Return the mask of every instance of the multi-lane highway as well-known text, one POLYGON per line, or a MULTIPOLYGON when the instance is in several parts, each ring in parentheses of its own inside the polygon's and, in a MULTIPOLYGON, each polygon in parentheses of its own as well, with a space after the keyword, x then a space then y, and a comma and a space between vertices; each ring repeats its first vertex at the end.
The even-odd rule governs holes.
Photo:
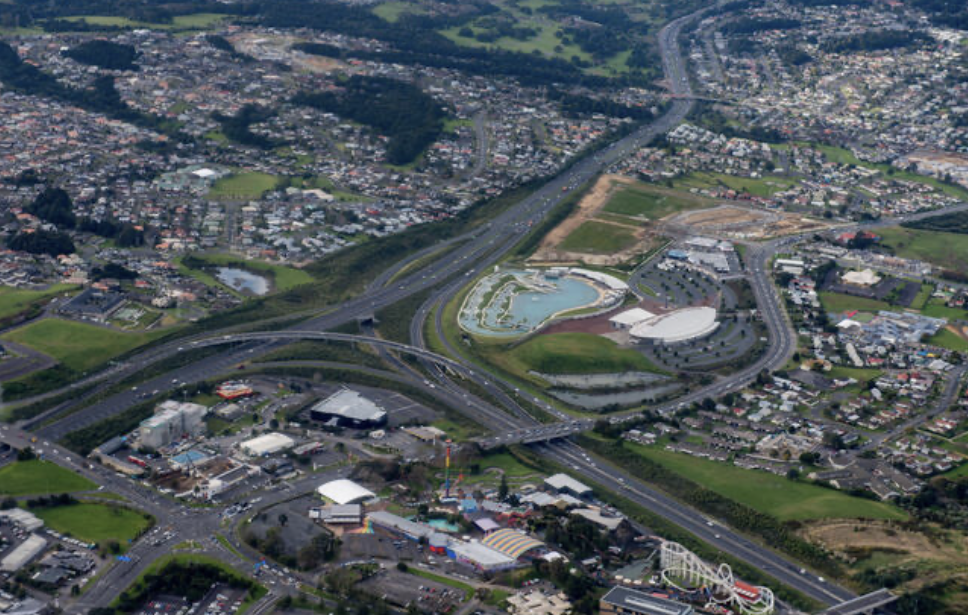
MULTIPOLYGON (((583 159, 486 224, 466 234, 423 249, 387 270, 359 297, 285 330, 272 332, 224 333, 180 340, 133 356, 120 365, 85 382, 108 385, 138 372, 159 361, 196 348, 231 343, 233 348, 151 379, 40 428, 37 432, 47 441, 126 410, 146 398, 227 373, 294 339, 325 339, 372 343, 395 351, 411 353, 440 369, 437 384, 418 382, 416 374, 404 378, 466 413, 495 432, 485 443, 536 442, 555 439, 590 428, 590 420, 576 421, 526 392, 460 359, 459 349, 450 348, 451 358, 439 356, 423 348, 423 324, 435 313, 434 326, 441 328, 441 308, 469 281, 505 256, 556 206, 607 167, 682 121, 691 107, 691 89, 677 40, 683 27, 703 14, 704 10, 671 22, 660 33, 658 39, 668 86, 676 97, 664 114, 632 134, 583 159), (435 289, 420 309, 411 326, 412 346, 325 332, 430 288, 435 289), (449 378, 454 374, 472 381, 505 408, 500 408, 469 394, 449 378), (521 398, 562 420, 558 424, 542 425, 528 415, 517 400, 521 398), (448 256, 433 261, 413 273, 401 274, 416 262, 449 247, 448 256)), ((807 595, 828 604, 850 597, 850 593, 799 570, 798 565, 751 541, 594 458, 571 443, 558 442, 541 445, 537 450, 551 459, 665 517, 705 541, 807 595)), ((788 238, 751 246, 747 253, 748 274, 769 339, 766 351, 752 366, 658 409, 669 413, 679 406, 745 386, 762 370, 782 366, 792 352, 796 341, 768 272, 771 257, 797 238, 788 238)), ((91 477, 161 518, 185 518, 186 537, 213 531, 209 514, 195 513, 152 493, 114 483, 127 482, 102 472, 91 477)), ((84 475, 95 471, 80 465, 68 452, 59 451, 60 459, 84 475)), ((141 561, 149 561, 160 554, 143 545, 135 551, 141 561)), ((120 569, 110 579, 122 587, 130 573, 120 569)), ((99 600, 110 593, 106 588, 89 595, 99 600)))

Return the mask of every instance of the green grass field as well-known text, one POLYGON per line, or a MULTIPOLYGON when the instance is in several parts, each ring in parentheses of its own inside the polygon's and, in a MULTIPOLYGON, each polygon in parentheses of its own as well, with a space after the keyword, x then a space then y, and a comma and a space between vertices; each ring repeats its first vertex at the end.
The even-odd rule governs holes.
POLYGON ((714 206, 715 202, 709 199, 691 194, 644 184, 636 184, 620 189, 611 196, 603 211, 615 214, 653 219, 660 219, 674 213, 687 210, 714 206))
POLYGON ((506 369, 527 378, 528 371, 552 374, 612 373, 631 371, 657 372, 661 371, 641 354, 633 350, 623 349, 609 339, 586 333, 558 333, 547 335, 538 335, 507 351, 496 352, 489 358, 506 369))
MULTIPOLYGON (((220 254, 197 254, 193 256, 213 265, 229 265, 244 262, 245 268, 251 269, 257 273, 267 274, 271 279, 273 286, 273 291, 287 290, 296 286, 311 283, 314 279, 311 275, 302 270, 291 267, 253 260, 248 260, 233 254, 218 253, 220 254)), ((221 284, 218 280, 202 271, 213 284, 221 284)))
POLYGON ((612 254, 628 248, 634 244, 636 239, 632 229, 592 220, 584 223, 568 235, 559 245, 562 250, 588 254, 612 254))
POLYGON ((717 493, 784 521, 832 518, 861 518, 902 520, 908 518, 905 513, 892 505, 850 496, 834 490, 807 483, 793 481, 767 472, 747 470, 729 464, 710 461, 687 455, 639 445, 628 445, 640 454, 689 479, 717 493))
POLYGON ((280 179, 275 176, 260 172, 251 171, 239 173, 222 178, 217 181, 207 195, 211 199, 251 200, 260 198, 264 193, 274 189, 279 185, 280 179))
POLYGON ((870 380, 879 377, 883 372, 873 368, 855 368, 843 366, 833 366, 829 372, 824 372, 824 375, 830 378, 853 378, 860 383, 865 383, 870 380))
POLYGON ((4 334, 0 338, 22 344, 49 355, 71 369, 81 372, 98 366, 112 358, 168 333, 169 329, 140 333, 120 332, 93 325, 54 318, 46 318, 31 323, 4 334))
POLYGON ((921 311, 922 314, 933 317, 953 319, 968 319, 968 311, 958 308, 946 306, 941 299, 931 298, 921 311))
POLYGON ((34 304, 39 304, 61 293, 68 293, 77 289, 77 286, 65 284, 56 284, 45 290, 26 290, 0 286, 0 318, 5 318, 23 312, 34 304))
POLYGON ((96 503, 81 503, 65 506, 35 509, 32 511, 50 527, 57 531, 87 542, 99 543, 114 539, 123 544, 137 537, 141 531, 151 526, 151 520, 142 514, 126 508, 96 503))
POLYGON ((889 310, 893 310, 897 308, 885 302, 826 291, 821 291, 818 295, 822 305, 828 313, 841 313, 856 310, 868 310, 872 311, 889 310))
POLYGON ((96 488, 95 484, 83 477, 59 466, 51 462, 34 459, 27 461, 19 461, 0 468, 0 495, 9 496, 21 496, 55 494, 89 490, 96 488))
POLYGON ((425 12, 419 5, 401 1, 393 0, 391 1, 382 3, 374 7, 371 11, 381 18, 389 22, 396 22, 403 13, 416 14, 422 14, 425 12))
MULTIPOLYGON (((538 32, 536 36, 526 40, 520 40, 508 37, 502 37, 493 42, 484 43, 473 38, 462 37, 459 33, 460 27, 455 27, 440 31, 444 36, 461 46, 484 48, 498 48, 503 50, 515 52, 530 53, 537 51, 546 57, 556 58, 567 61, 576 56, 585 61, 593 62, 592 57, 576 45, 561 45, 561 41, 553 34, 559 29, 557 25, 525 20, 516 24, 517 26, 534 28, 538 32), (560 47, 560 51, 555 50, 560 47)), ((481 29, 470 27, 476 34, 481 29)))
POLYGON ((968 341, 948 329, 942 329, 936 334, 926 339, 925 342, 931 344, 954 351, 963 352, 968 351, 968 341))
POLYGON ((882 238, 881 242, 890 248, 899 256, 922 260, 941 267, 958 271, 968 270, 968 234, 949 233, 911 229, 900 227, 889 227, 876 231, 882 238))
POLYGON ((774 176, 768 176, 757 179, 710 172, 693 172, 675 180, 673 186, 680 189, 698 188, 699 189, 728 188, 741 192, 746 192, 754 196, 767 197, 790 188, 798 183, 796 179, 774 176))
POLYGON ((196 13, 192 14, 174 16, 171 23, 155 23, 138 21, 119 16, 93 15, 70 16, 62 18, 67 21, 82 21, 91 25, 109 26, 127 28, 140 28, 177 31, 188 30, 200 30, 209 28, 225 20, 228 15, 212 13, 196 13))

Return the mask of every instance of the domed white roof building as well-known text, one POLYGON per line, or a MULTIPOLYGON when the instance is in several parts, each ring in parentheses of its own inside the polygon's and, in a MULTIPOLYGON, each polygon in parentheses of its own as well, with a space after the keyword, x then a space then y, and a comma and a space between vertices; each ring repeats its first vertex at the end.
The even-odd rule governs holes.
POLYGON ((629 333, 632 341, 662 345, 684 343, 705 337, 716 331, 719 325, 716 319, 717 313, 716 309, 711 307, 688 307, 650 318, 639 323, 632 327, 629 333))

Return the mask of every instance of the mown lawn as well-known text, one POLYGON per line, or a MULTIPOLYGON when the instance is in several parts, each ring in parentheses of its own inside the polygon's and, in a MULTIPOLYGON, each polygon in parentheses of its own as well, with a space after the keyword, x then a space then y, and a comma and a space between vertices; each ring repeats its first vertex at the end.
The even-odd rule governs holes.
POLYGON ((636 238, 632 229, 595 221, 587 221, 569 234, 561 243, 559 247, 563 250, 574 252, 592 254, 610 254, 622 251, 635 243, 636 238))
POLYGON ((70 505, 35 509, 31 511, 44 521, 46 525, 59 532, 90 543, 99 543, 114 539, 123 544, 137 536, 151 525, 151 520, 143 514, 122 507, 96 503, 79 503, 70 505))
POLYGON ((276 188, 281 180, 277 177, 266 173, 252 171, 235 174, 219 179, 208 193, 208 198, 215 199, 233 199, 240 200, 259 199, 264 193, 276 188))
POLYGON ((77 286, 65 284, 56 284, 45 290, 26 290, 0 286, 0 318, 5 318, 23 312, 33 304, 45 301, 59 294, 77 290, 77 286))
POLYGON ((66 493, 93 489, 97 486, 85 478, 51 462, 34 459, 27 461, 18 461, 0 468, 0 495, 9 496, 21 496, 55 494, 66 493))
POLYGON ((826 291, 818 293, 820 301, 824 308, 828 313, 841 313, 856 310, 867 310, 871 311, 890 310, 898 309, 885 302, 826 291))
POLYGON ((641 354, 633 350, 620 348, 615 342, 599 336, 585 333, 557 333, 548 335, 538 335, 506 352, 495 352, 489 358, 510 371, 528 378, 528 371, 551 374, 612 373, 632 371, 659 372, 658 368, 641 354))
POLYGON ((678 188, 687 188, 710 189, 724 187, 756 196, 767 197, 790 188, 798 183, 795 179, 776 176, 768 176, 761 178, 750 178, 710 172, 693 172, 675 180, 673 185, 678 188))
POLYGON ((907 515, 899 509, 889 504, 853 497, 835 490, 804 482, 794 481, 767 472, 747 470, 725 463, 715 462, 687 455, 639 445, 629 445, 638 453, 691 480, 717 493, 784 521, 835 518, 906 519, 907 515))
POLYGON ((168 333, 170 330, 157 330, 143 333, 121 332, 98 326, 55 318, 46 318, 31 323, 4 334, 0 338, 22 344, 49 355, 71 369, 82 372, 100 365, 112 358, 168 333))
POLYGON ((968 234, 951 233, 911 229, 902 227, 889 227, 876 231, 882 238, 881 243, 892 249, 898 256, 926 261, 937 266, 958 271, 968 270, 968 234))
POLYGON ((926 343, 934 345, 954 351, 963 352, 968 351, 968 341, 948 329, 941 329, 939 332, 925 340, 926 343))
POLYGON ((686 210, 714 206, 714 201, 705 198, 690 194, 643 184, 637 184, 620 189, 613 194, 603 209, 605 212, 636 217, 646 217, 652 219, 661 219, 671 214, 686 210))

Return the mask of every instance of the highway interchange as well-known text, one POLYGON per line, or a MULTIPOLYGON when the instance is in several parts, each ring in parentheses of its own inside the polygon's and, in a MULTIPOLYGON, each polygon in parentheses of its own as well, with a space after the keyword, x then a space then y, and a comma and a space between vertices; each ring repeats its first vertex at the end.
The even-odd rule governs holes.
MULTIPOLYGON (((177 341, 147 350, 73 387, 96 382, 102 390, 179 353, 210 346, 232 344, 231 348, 142 382, 63 417, 51 412, 18 427, 34 428, 30 434, 14 426, 3 429, 4 441, 25 444, 34 433, 43 440, 51 459, 96 481, 157 517, 162 525, 177 523, 180 540, 200 540, 212 554, 247 572, 248 563, 209 540, 219 526, 219 511, 191 509, 80 460, 77 456, 48 442, 144 402, 146 393, 152 397, 226 374, 295 339, 320 339, 365 343, 417 356, 438 376, 433 383, 404 364, 397 377, 454 408, 464 411, 494 434, 479 440, 485 446, 522 442, 535 444, 535 450, 549 459, 669 520, 707 543, 809 597, 828 605, 852 598, 852 592, 805 572, 798 564, 653 489, 621 470, 589 455, 573 443, 559 438, 591 428, 591 420, 576 420, 495 375, 461 360, 459 349, 448 348, 449 359, 426 350, 424 336, 425 323, 430 320, 442 342, 442 309, 467 283, 505 257, 547 214, 608 166, 680 123, 692 108, 691 89, 677 41, 683 27, 704 15, 705 10, 672 21, 658 35, 668 85, 675 97, 664 115, 602 150, 583 159, 477 230, 422 249, 381 274, 361 296, 286 329, 256 332, 220 332, 177 341), (412 320, 410 346, 373 338, 329 332, 334 328, 429 289, 433 289, 412 320), (407 275, 397 276, 409 266, 455 243, 450 253, 407 275), (502 408, 471 394, 450 378, 454 376, 472 381, 502 408), (517 401, 523 399, 560 421, 542 425, 517 401)), ((767 349, 751 366, 657 408, 666 414, 690 403, 742 388, 762 371, 780 368, 794 351, 796 340, 769 272, 771 258, 800 237, 791 237, 749 246, 746 257, 749 278, 768 337, 767 349)), ((141 541, 131 550, 138 558, 129 566, 118 565, 67 611, 77 613, 108 602, 152 561, 170 549, 141 541)), ((308 491, 329 476, 318 473, 293 487, 308 491)), ((870 227, 938 214, 933 212, 894 220, 855 225, 870 227)), ((58 407, 58 411, 72 409, 70 401, 58 407)))

